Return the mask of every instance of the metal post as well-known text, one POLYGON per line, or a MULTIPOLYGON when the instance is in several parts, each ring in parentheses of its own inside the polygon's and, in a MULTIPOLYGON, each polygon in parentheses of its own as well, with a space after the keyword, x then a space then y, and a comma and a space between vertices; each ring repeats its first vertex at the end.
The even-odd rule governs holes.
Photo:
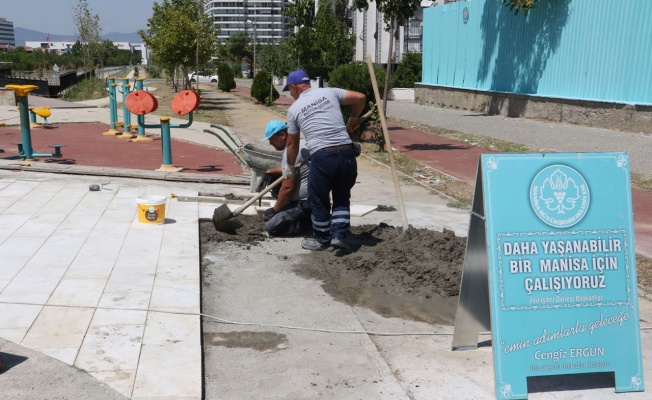
POLYGON ((257 45, 256 28, 256 23, 257 22, 253 21, 254 31, 254 44, 253 67, 253 77, 255 77, 256 73, 256 49, 257 45))
POLYGON ((127 106, 126 98, 130 93, 131 86, 128 78, 123 78, 122 81, 122 87, 121 85, 123 104, 123 131, 122 135, 119 135, 118 138, 124 138, 128 139, 132 138, 131 129, 132 129, 131 122, 131 114, 127 106))
POLYGON ((249 20, 249 19, 245 22, 252 24, 254 29, 254 34, 253 39, 254 43, 253 48, 254 48, 253 55, 252 78, 252 80, 255 76, 256 72, 256 47, 257 42, 256 33, 256 23, 253 19, 249 20))
POLYGON ((103 135, 114 136, 121 133, 117 129, 116 122, 117 124, 117 115, 116 86, 117 86, 115 82, 116 78, 110 76, 107 80, 108 89, 110 100, 110 127, 109 131, 103 133, 103 135))
POLYGON ((163 165, 166 166, 172 165, 171 147, 170 126, 170 118, 166 117, 163 117, 160 119, 161 123, 161 131, 162 149, 162 153, 163 165))
POLYGON ((129 94, 131 90, 131 86, 128 78, 124 78, 122 83, 123 105, 123 116, 124 126, 125 130, 131 130, 131 114, 126 105, 126 99, 129 94))
POLYGON ((29 112, 30 127, 37 124, 36 118, 36 114, 30 107, 29 112))
POLYGON ((172 160, 171 140, 170 129, 170 118, 166 117, 160 118, 162 150, 162 155, 163 163, 157 171, 174 172, 179 172, 184 168, 178 168, 173 165, 172 160))
POLYGON ((17 94, 17 99, 19 106, 20 119, 21 129, 21 133, 23 152, 22 157, 27 161, 33 161, 33 150, 31 140, 31 135, 29 118, 28 99, 27 95, 22 96, 17 94))

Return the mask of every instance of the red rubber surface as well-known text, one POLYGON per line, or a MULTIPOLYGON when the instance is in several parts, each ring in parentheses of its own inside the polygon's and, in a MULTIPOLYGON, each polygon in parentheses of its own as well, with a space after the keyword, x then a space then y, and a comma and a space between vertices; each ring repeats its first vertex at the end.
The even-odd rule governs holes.
MULTIPOLYGON (((162 162, 162 151, 159 136, 152 136, 156 140, 148 143, 138 143, 101 134, 109 130, 109 125, 89 124, 60 124, 56 128, 36 129, 31 130, 31 138, 34 151, 40 153, 54 153, 53 149, 47 146, 53 144, 67 144, 61 150, 63 158, 36 157, 37 160, 42 162, 88 166, 125 168, 151 171, 160 168, 162 162)), ((177 167, 184 167, 183 173, 200 173, 240 175, 246 173, 238 163, 236 157, 229 152, 172 139, 172 162, 177 167)), ((17 146, 10 143, 22 141, 20 128, 15 126, 9 127, 0 127, 0 148, 6 151, 0 154, 0 158, 18 154, 17 146)), ((174 137, 174 128, 171 135, 174 137)), ((146 133, 152 133, 151 129, 146 133)))

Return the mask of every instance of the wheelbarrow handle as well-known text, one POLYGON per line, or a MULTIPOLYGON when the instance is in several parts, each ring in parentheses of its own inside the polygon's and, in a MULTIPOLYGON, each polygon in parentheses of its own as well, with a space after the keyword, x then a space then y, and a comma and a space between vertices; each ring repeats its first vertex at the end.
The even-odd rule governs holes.
POLYGON ((204 129, 203 132, 211 134, 219 139, 238 159, 243 165, 248 166, 248 165, 243 158, 239 155, 237 151, 228 144, 220 135, 215 132, 214 132, 209 129, 204 129))

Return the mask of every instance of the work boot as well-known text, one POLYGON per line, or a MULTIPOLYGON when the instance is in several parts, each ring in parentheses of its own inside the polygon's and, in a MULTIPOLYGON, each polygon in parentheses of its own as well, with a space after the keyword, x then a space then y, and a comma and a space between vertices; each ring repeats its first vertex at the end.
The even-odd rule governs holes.
POLYGON ((306 239, 302 241, 301 246, 304 250, 305 249, 313 251, 331 251, 333 250, 331 246, 327 243, 322 244, 318 242, 313 238, 310 239, 306 239))
POLYGON ((331 246, 332 246, 336 249, 347 252, 350 252, 351 250, 347 243, 345 242, 344 238, 343 238, 336 237, 331 240, 331 246))

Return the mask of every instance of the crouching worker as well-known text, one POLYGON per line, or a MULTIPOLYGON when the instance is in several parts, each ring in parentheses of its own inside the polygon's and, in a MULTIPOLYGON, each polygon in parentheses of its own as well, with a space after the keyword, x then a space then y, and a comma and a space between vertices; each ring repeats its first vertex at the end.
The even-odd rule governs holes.
MULTIPOLYGON (((266 223, 266 231, 272 236, 294 235, 311 229, 312 225, 311 218, 311 211, 308 201, 308 175, 309 167, 307 162, 300 169, 295 176, 283 180, 277 194, 275 205, 264 212, 264 219, 266 223)), ((273 120, 267 124, 265 136, 261 141, 268 141, 278 151, 282 151, 281 165, 265 171, 275 180, 281 176, 283 171, 287 166, 287 151, 286 147, 287 137, 287 125, 281 121, 273 120)), ((300 147, 296 162, 298 164, 304 159, 309 159, 310 153, 303 140, 300 140, 300 147)))

